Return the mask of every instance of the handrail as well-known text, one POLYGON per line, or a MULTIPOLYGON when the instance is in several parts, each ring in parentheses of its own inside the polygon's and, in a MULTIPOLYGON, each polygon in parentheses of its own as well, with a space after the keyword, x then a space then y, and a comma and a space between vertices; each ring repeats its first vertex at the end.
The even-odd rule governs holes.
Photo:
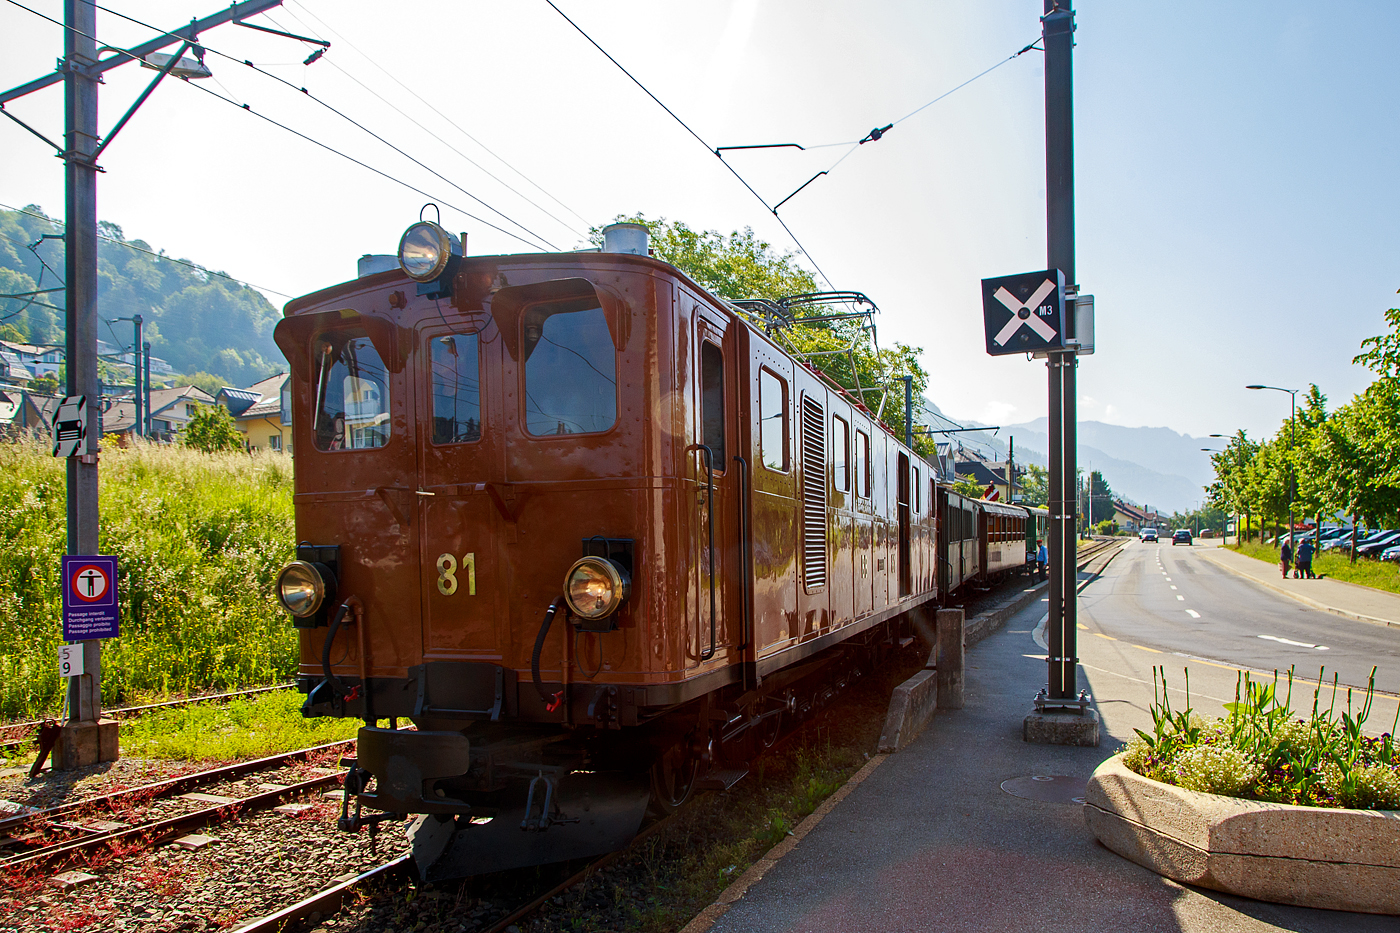
POLYGON ((740 550, 744 585, 741 594, 741 603, 743 611, 743 628, 741 650, 749 648, 753 635, 752 609, 750 599, 750 587, 753 579, 752 568, 752 543, 748 526, 749 514, 748 500, 749 472, 749 465, 746 459, 736 454, 732 459, 742 467, 738 475, 740 483, 739 499, 740 535, 740 550))
POLYGON ((710 648, 706 651, 701 651, 699 658, 703 662, 712 659, 717 651, 716 630, 716 589, 715 566, 714 529, 713 515, 714 511, 713 496, 714 492, 713 477, 713 451, 709 446, 702 444, 693 444, 686 448, 686 452, 701 451, 705 454, 706 464, 708 548, 710 604, 710 648))

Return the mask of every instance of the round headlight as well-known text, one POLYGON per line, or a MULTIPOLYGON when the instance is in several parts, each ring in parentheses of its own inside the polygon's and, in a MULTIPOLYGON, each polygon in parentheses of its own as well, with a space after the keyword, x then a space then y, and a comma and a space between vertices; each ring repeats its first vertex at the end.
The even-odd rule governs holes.
POLYGON ((329 570, 312 563, 298 560, 290 563, 283 568, 276 581, 276 595, 283 607, 294 616, 304 618, 315 614, 327 598, 329 588, 334 586, 334 581, 328 581, 329 570))
POLYGON ((612 561, 599 557, 584 557, 574 564, 566 576, 564 587, 565 598, 571 610, 576 616, 588 620, 601 619, 613 614, 627 598, 630 592, 630 581, 624 571, 612 561))
POLYGON ((453 255, 460 255, 460 241, 437 223, 421 221, 409 227, 401 238, 398 253, 400 267, 411 278, 420 282, 428 282, 438 279, 446 270, 453 255))

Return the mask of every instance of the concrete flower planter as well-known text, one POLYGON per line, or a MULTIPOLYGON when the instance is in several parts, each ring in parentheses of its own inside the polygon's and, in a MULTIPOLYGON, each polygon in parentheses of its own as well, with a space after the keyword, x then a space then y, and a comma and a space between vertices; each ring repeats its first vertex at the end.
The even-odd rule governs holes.
POLYGON ((1195 792, 1145 778, 1124 766, 1119 755, 1102 762, 1088 783, 1085 810, 1087 824, 1103 844, 1124 857, 1176 881, 1265 901, 1337 910, 1400 915, 1400 812, 1317 808, 1253 801, 1195 792))

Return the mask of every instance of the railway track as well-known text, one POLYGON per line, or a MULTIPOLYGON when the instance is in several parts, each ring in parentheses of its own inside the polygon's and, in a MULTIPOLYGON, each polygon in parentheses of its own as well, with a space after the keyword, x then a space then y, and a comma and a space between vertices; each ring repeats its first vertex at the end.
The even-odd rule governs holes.
POLYGON ((84 861, 96 850, 121 848, 134 843, 149 847, 180 834, 235 818, 244 813, 275 806, 342 782, 344 774, 338 769, 288 784, 263 782, 255 795, 237 796, 198 793, 198 788, 220 788, 251 775, 278 773, 352 747, 353 741, 322 745, 185 775, 81 801, 76 801, 0 819, 0 869, 22 866, 36 867, 84 861), (103 817, 129 817, 132 811, 140 811, 141 823, 131 824, 103 817), (149 819, 154 810, 158 818, 149 819))
MULTIPOLYGON (((150 711, 239 698, 292 688, 295 684, 281 684, 271 686, 192 697, 135 706, 103 710, 103 716, 120 719, 133 717, 150 711)), ((15 751, 33 738, 46 719, 0 725, 0 732, 4 737, 0 742, 0 751, 15 751)))

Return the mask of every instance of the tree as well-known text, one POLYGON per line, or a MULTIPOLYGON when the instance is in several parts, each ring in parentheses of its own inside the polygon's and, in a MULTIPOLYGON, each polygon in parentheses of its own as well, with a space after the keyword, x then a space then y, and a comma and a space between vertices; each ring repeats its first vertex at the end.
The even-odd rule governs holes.
POLYGON ((209 453, 240 450, 244 447, 243 437, 238 431, 230 413, 223 406, 202 407, 196 411, 181 433, 181 441, 184 446, 200 450, 209 453))
POLYGON ((1019 480, 1022 499, 1021 504, 1030 507, 1045 507, 1048 502, 1048 471, 1044 468, 1032 463, 1028 463, 1019 480))
POLYGON ((972 499, 982 499, 985 489, 978 483, 968 479, 959 479, 950 485, 951 491, 972 499))
MULTIPOLYGON (((681 221, 655 220, 640 215, 616 217, 615 222, 640 223, 648 228, 655 258, 671 263, 715 295, 732 300, 753 298, 771 300, 818 291, 815 274, 797 264, 797 253, 781 253, 755 235, 751 227, 725 235, 716 230, 696 231, 681 221)), ((879 419, 901 440, 905 433, 902 377, 912 376, 911 391, 917 399, 927 389, 928 375, 917 360, 922 349, 898 343, 877 350, 870 331, 858 319, 784 328, 778 339, 797 355, 804 356, 826 375, 880 415, 879 419), (889 391, 881 410, 879 392, 889 391)), ((937 460, 936 441, 931 435, 915 435, 914 450, 929 461, 937 460)), ((602 227, 592 227, 588 238, 596 246, 603 244, 602 227)), ((797 317, 820 315, 822 311, 799 312, 797 317)))
POLYGON ((60 388, 60 381, 55 375, 45 374, 32 378, 28 384, 28 390, 34 393, 44 395, 54 395, 58 393, 60 388))
POLYGON ((177 383, 197 387, 211 396, 216 396, 219 391, 230 383, 221 376, 201 371, 184 377, 177 383))
POLYGON ((1115 514, 1114 495, 1110 486, 1099 471, 1092 471, 1089 476, 1087 510, 1090 525, 1096 525, 1104 521, 1112 521, 1115 514))

